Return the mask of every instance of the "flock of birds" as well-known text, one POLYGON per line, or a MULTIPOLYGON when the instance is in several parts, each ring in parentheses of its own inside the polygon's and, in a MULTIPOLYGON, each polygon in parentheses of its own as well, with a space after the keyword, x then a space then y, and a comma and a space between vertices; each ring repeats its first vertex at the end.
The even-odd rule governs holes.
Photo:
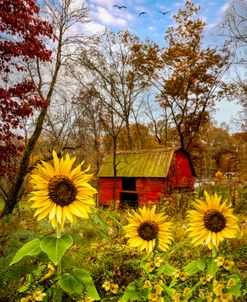
MULTIPOLYGON (((123 9, 127 9, 127 7, 125 6, 114 5, 112 6, 119 9, 119 10, 123 9)), ((139 18, 141 15, 148 15, 148 13, 144 11, 143 11, 138 14, 139 18)), ((163 15, 165 15, 169 13, 169 11, 161 12, 163 11, 157 11, 163 15)))

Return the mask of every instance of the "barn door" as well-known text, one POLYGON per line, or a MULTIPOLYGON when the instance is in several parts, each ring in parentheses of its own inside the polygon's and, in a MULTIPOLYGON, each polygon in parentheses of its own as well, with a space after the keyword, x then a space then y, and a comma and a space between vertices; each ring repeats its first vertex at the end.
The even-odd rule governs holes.
POLYGON ((120 192, 120 204, 121 208, 131 207, 132 208, 137 208, 138 206, 138 193, 130 192, 120 192))

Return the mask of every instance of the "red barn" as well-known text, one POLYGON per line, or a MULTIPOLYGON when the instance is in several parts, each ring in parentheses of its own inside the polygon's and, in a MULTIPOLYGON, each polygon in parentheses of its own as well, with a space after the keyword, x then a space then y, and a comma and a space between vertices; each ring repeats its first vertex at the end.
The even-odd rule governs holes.
MULTIPOLYGON (((117 172, 116 179, 116 200, 119 200, 121 205, 126 204, 133 207, 150 202, 156 202, 166 195, 170 194, 174 191, 192 191, 194 187, 194 179, 195 173, 188 153, 181 149, 173 148, 167 149, 158 149, 118 152, 116 155, 116 168, 117 172)), ((113 171, 113 154, 106 158, 101 167, 98 174, 99 182, 99 204, 106 206, 110 205, 113 199, 114 176, 113 171)))

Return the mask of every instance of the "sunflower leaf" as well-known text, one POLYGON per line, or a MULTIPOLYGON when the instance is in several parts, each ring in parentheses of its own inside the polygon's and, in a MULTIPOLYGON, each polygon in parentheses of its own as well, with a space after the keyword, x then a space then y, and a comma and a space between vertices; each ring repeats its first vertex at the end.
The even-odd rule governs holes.
POLYGON ((66 292, 71 295, 72 294, 78 294, 82 293, 83 287, 81 282, 76 278, 70 274, 68 273, 66 273, 60 277, 59 280, 59 284, 62 289, 66 292))
POLYGON ((72 276, 76 278, 77 280, 82 282, 84 283, 86 287, 87 293, 88 296, 95 300, 100 300, 100 298, 96 289, 93 281, 91 276, 88 271, 87 271, 83 269, 78 269, 74 271, 73 270, 72 276))
POLYGON ((67 250, 71 247, 73 243, 73 239, 70 235, 66 234, 59 238, 50 237, 46 237, 41 240, 40 245, 41 250, 45 253, 46 253, 50 260, 56 265, 59 263, 62 257, 67 250))
POLYGON ((190 276, 195 274, 199 272, 200 271, 202 266, 200 262, 201 261, 194 260, 196 261, 193 261, 186 265, 183 270, 184 270, 185 273, 190 276))
POLYGON ((210 259, 208 262, 208 266, 207 270, 210 276, 214 277, 214 276, 216 273, 218 269, 218 267, 217 263, 216 263, 214 258, 210 259))
POLYGON ((167 275, 168 276, 172 276, 173 274, 176 270, 177 269, 169 264, 163 264, 165 265, 161 265, 158 269, 158 275, 163 274, 167 275))
POLYGON ((12 265, 20 261, 23 257, 28 256, 34 256, 38 255, 41 251, 40 246, 40 240, 37 238, 36 238, 31 241, 28 242, 21 247, 17 252, 9 265, 12 265))
POLYGON ((139 296, 136 291, 136 286, 135 282, 131 282, 127 287, 121 300, 121 302, 126 302, 135 300, 139 301, 141 300, 139 296))

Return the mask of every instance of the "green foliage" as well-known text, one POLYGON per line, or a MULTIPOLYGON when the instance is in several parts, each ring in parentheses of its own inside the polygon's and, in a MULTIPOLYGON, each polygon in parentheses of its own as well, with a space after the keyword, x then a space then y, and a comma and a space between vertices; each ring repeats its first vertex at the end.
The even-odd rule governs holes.
POLYGON ((58 264, 66 251, 72 246, 73 242, 73 240, 71 236, 67 234, 66 236, 66 234, 59 238, 47 237, 43 238, 40 243, 40 247, 43 252, 46 253, 50 260, 56 265, 58 264))
MULTIPOLYGON (((54 230, 50 228, 48 223, 37 223, 32 218, 32 214, 27 208, 0 223, 2 230, 0 238, 1 249, 0 266, 0 300, 14 302, 18 301, 29 292, 40 290, 46 293, 44 301, 66 301, 70 302, 91 297, 102 302, 119 301, 148 301, 148 295, 156 293, 156 284, 160 285, 162 289, 162 294, 165 301, 171 301, 175 295, 186 298, 190 301, 198 301, 205 302, 208 294, 212 292, 213 282, 219 282, 223 287, 223 293, 233 295, 235 300, 241 302, 245 301, 245 290, 247 277, 245 259, 247 242, 244 227, 237 238, 222 243, 220 256, 235 263, 230 270, 218 265, 212 257, 211 251, 202 246, 191 248, 191 244, 186 234, 186 221, 182 218, 183 214, 177 208, 174 215, 169 217, 173 224, 174 241, 169 250, 164 253, 156 252, 150 257, 143 258, 141 253, 127 246, 122 226, 126 224, 126 212, 97 209, 90 219, 79 221, 76 225, 66 226, 66 233, 60 238, 69 238, 64 245, 64 240, 60 241, 55 238, 54 230), (44 241, 49 251, 27 256, 22 253, 18 255, 18 250, 28 246, 28 242, 32 242, 35 237, 42 237, 53 238, 44 241), (62 256, 53 249, 54 255, 49 258, 52 252, 48 247, 51 243, 58 247, 61 243, 62 256), (103 287, 105 282, 109 282, 110 286, 107 290, 103 287), (151 288, 147 286, 146 281, 150 281, 151 288), (68 246, 72 239, 74 245, 68 246), (59 276, 59 267, 61 263, 61 273, 59 276), (49 264, 49 260, 54 262, 49 264)), ((239 215, 239 226, 244 226, 246 219, 245 215, 239 215)), ((158 208, 163 211, 167 207, 161 203, 158 208)))
POLYGON ((14 257, 11 262, 10 265, 12 265, 20 261, 23 257, 28 256, 34 256, 38 255, 41 251, 40 244, 40 240, 37 238, 36 238, 31 241, 27 243, 20 249, 19 249, 14 257))

